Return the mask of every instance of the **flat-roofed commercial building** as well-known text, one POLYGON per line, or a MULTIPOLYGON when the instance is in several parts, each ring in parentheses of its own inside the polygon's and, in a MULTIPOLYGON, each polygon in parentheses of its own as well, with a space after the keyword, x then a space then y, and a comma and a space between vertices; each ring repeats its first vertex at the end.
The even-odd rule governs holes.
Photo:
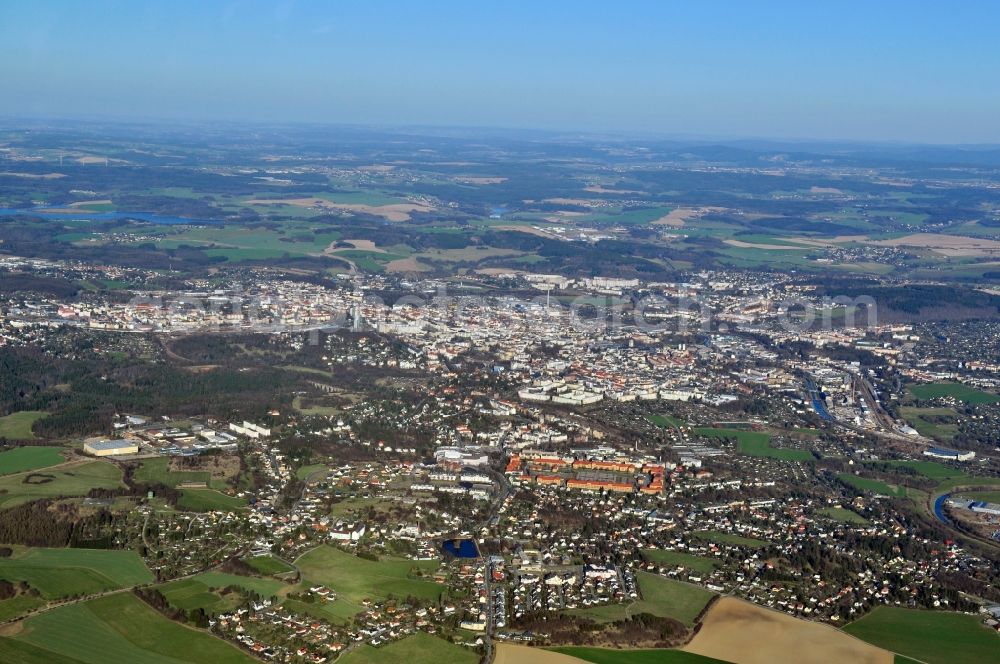
POLYGON ((136 454, 139 450, 138 444, 130 440, 99 440, 101 441, 87 442, 84 445, 84 451, 97 457, 136 454))

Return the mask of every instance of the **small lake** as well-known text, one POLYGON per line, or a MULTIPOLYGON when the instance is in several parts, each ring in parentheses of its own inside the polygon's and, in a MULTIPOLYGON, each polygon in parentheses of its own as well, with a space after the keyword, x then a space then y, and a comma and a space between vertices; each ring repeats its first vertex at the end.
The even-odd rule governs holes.
POLYGON ((47 208, 30 208, 26 209, 0 208, 0 215, 29 215, 51 220, 82 219, 100 221, 109 221, 127 219, 132 219, 155 224, 167 225, 190 224, 217 224, 221 221, 171 216, 139 212, 124 212, 120 211, 108 212, 89 212, 85 210, 70 212, 63 212, 43 211, 47 208))
POLYGON ((478 558, 480 554, 476 542, 471 539, 455 539, 451 540, 446 540, 442 545, 442 551, 446 554, 459 558, 478 558))

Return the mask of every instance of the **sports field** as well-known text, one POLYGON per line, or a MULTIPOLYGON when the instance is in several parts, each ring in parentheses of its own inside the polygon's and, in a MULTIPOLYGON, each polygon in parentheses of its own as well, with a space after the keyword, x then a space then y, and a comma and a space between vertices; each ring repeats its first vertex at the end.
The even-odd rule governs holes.
POLYGON ((650 649, 634 650, 568 646, 570 647, 554 647, 547 650, 569 656, 587 662, 592 662, 596 664, 719 664, 723 661, 681 650, 667 649, 650 649))
POLYGON ((341 664, 394 664, 402 662, 409 664, 476 664, 480 658, 474 651, 427 634, 419 632, 404 639, 382 646, 377 649, 365 644, 337 660, 341 664))
POLYGON ((35 438, 31 428, 34 422, 43 417, 47 416, 47 413, 40 411, 19 411, 6 416, 0 417, 0 438, 4 438, 12 440, 29 440, 35 438))
POLYGON ((809 461, 813 459, 813 455, 808 451, 799 449, 777 448, 771 446, 771 434, 760 432, 721 428, 701 427, 694 430, 697 435, 713 438, 734 438, 737 442, 737 451, 750 456, 765 457, 793 461, 809 461))
POLYGON ((93 488, 117 488, 122 486, 122 472, 116 465, 105 461, 92 461, 50 470, 42 469, 7 475, 0 478, 0 508, 7 508, 37 499, 58 496, 84 496, 93 488))
POLYGON ((364 610, 362 599, 383 600, 391 595, 400 598, 410 595, 423 599, 433 601, 446 592, 446 588, 432 581, 410 577, 413 569, 421 569, 428 572, 438 569, 437 561, 382 560, 377 562, 363 559, 330 546, 323 545, 306 553, 295 561, 295 565, 300 569, 304 583, 325 585, 337 593, 337 600, 328 606, 328 610, 345 619, 364 610))
POLYGON ((13 582, 24 581, 40 592, 43 598, 50 599, 89 594, 151 582, 155 579, 138 554, 132 551, 92 549, 52 548, 25 548, 17 547, 10 558, 0 558, 0 578, 13 582))
POLYGON ((631 602, 570 610, 567 614, 590 618, 598 622, 614 622, 642 613, 673 618, 689 626, 693 625, 696 618, 712 597, 714 593, 695 585, 669 579, 652 573, 638 572, 636 576, 642 599, 631 602))
POLYGON ((175 664, 179 662, 225 664, 251 664, 257 661, 236 648, 205 632, 185 627, 166 618, 127 591, 82 603, 71 604, 25 619, 18 630, 7 630, 8 635, 0 639, 0 662, 104 664, 175 664))
POLYGON ((984 626, 978 617, 963 614, 879 606, 866 616, 844 627, 844 631, 868 642, 930 664, 978 664, 986 662, 996 662, 1000 657, 1000 638, 984 626))
POLYGON ((685 422, 676 417, 670 415, 656 414, 646 415, 646 420, 658 427, 665 428, 671 428, 675 426, 684 426, 685 422))
POLYGON ((713 605, 702 621, 701 628, 684 650, 706 656, 742 664, 772 664, 776 662, 795 662, 799 664, 827 664, 831 662, 850 662, 862 664, 893 664, 893 654, 855 639, 827 625, 803 620, 731 597, 723 597, 713 605))
POLYGON ((0 475, 16 473, 53 466, 65 462, 65 458, 61 454, 64 448, 58 447, 25 446, 10 449, 0 452, 0 475))

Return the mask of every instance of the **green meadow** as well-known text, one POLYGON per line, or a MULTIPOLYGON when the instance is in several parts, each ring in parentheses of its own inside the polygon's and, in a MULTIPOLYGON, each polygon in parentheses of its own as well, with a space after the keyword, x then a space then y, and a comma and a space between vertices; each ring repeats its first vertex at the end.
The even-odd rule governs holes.
POLYGON ((71 664, 167 664, 211 662, 215 664, 251 664, 258 661, 231 645, 203 631, 185 627, 166 618, 130 593, 122 592, 86 602, 66 605, 25 619, 22 629, 12 636, 0 638, 0 661, 24 663, 71 664))
POLYGON ((1000 491, 962 491, 960 495, 969 499, 1000 504, 1000 491))
POLYGON ((697 531, 691 534, 697 539, 719 544, 727 544, 739 546, 745 546, 753 548, 760 548, 767 546, 768 542, 756 538, 746 537, 737 534, 717 531, 697 531))
POLYGON ((19 594, 17 596, 0 601, 0 622, 5 622, 16 618, 47 604, 47 600, 27 594, 19 594))
POLYGON ((35 438, 32 429, 33 424, 38 420, 48 415, 48 413, 41 411, 20 411, 1 417, 0 418, 0 438, 4 438, 12 440, 30 440, 35 438))
POLYGON ((439 568, 436 561, 383 560, 377 561, 366 560, 327 545, 322 545, 305 553, 294 562, 301 572, 304 584, 321 584, 334 590, 337 594, 337 600, 329 605, 330 609, 344 619, 363 611, 362 599, 384 600, 391 596, 402 598, 410 595, 426 600, 434 601, 447 592, 446 587, 432 581, 413 577, 411 572, 416 569, 431 572, 439 568))
POLYGON ((922 435, 947 442, 951 440, 959 431, 957 420, 958 414, 952 408, 942 407, 921 408, 909 406, 904 406, 899 409, 903 418, 922 435))
POLYGON ((862 477, 848 473, 839 473, 838 478, 842 481, 860 492, 871 492, 875 494, 890 497, 906 497, 906 488, 902 486, 892 486, 882 481, 874 479, 862 477))
POLYGON ((311 464, 307 465, 303 465, 296 470, 296 477, 301 480, 309 478, 312 474, 321 472, 328 467, 326 464, 311 464))
POLYGON ((929 664, 977 664, 997 661, 1000 654, 1000 638, 983 624, 979 617, 955 613, 880 606, 867 615, 844 627, 844 631, 867 642, 929 664))
POLYGON ((57 447, 26 446, 9 449, 0 453, 0 475, 10 474, 54 466, 62 463, 66 460, 61 453, 65 448, 57 447))
POLYGON ((294 571, 294 568, 283 561, 272 556, 265 555, 246 559, 244 561, 260 573, 267 576, 282 574, 294 571))
POLYGON ((689 626, 693 625, 695 620, 715 593, 695 585, 673 580, 655 574, 639 571, 636 576, 642 598, 630 604, 611 604, 567 611, 568 614, 592 619, 598 622, 609 622, 618 621, 642 613, 673 618, 689 626))
POLYGON ((186 488, 181 490, 181 495, 177 502, 177 509, 196 512, 221 511, 233 511, 247 508, 247 501, 241 498, 229 496, 213 489, 186 488))
POLYGON ((281 581, 215 572, 206 572, 193 577, 167 583, 158 588, 172 606, 186 610, 202 608, 209 612, 222 612, 234 608, 239 602, 240 598, 237 593, 223 595, 220 591, 228 587, 233 586, 254 592, 263 597, 277 596, 280 591, 289 587, 281 581))
POLYGON ((549 650, 570 656, 588 662, 596 664, 726 664, 721 660, 674 649, 647 649, 643 650, 611 649, 591 647, 565 646, 546 648, 549 650))
POLYGON ((225 482, 213 480, 211 473, 207 471, 178 471, 170 469, 170 459, 166 457, 144 459, 134 473, 135 480, 140 483, 153 484, 159 483, 172 488, 184 483, 204 483, 212 488, 221 489, 227 488, 225 482))
POLYGON ((0 578, 13 582, 25 581, 33 588, 37 589, 46 600, 71 596, 91 594, 153 582, 154 578, 139 555, 133 551, 62 548, 24 548, 18 547, 10 558, 0 558, 0 578))
POLYGON ((991 404, 1000 403, 1000 395, 989 393, 960 383, 938 382, 911 386, 908 391, 914 396, 920 399, 932 399, 944 397, 950 397, 967 404, 991 404))
POLYGON ((842 507, 826 507, 817 511, 821 514, 837 521, 858 525, 866 525, 870 523, 866 518, 849 509, 842 507))
POLYGON ((901 461, 891 461, 887 462, 890 466, 909 468, 926 477, 940 481, 954 478, 965 477, 965 473, 963 471, 949 467, 939 462, 916 460, 905 460, 901 461))
POLYGON ((92 488, 105 488, 112 489, 122 486, 122 471, 115 465, 105 461, 92 461, 77 465, 67 466, 49 470, 42 469, 7 475, 0 477, 0 508, 7 508, 41 498, 85 496, 92 488))
POLYGON ((685 426, 685 421, 670 415, 658 414, 646 415, 646 420, 658 427, 667 428, 685 426))
POLYGON ((336 661, 341 664, 395 664, 399 662, 410 664, 476 664, 480 659, 478 655, 469 649, 428 634, 420 632, 400 640, 375 648, 366 644, 348 653, 336 661))
POLYGON ((719 567, 719 563, 712 558, 679 551, 652 549, 646 549, 641 552, 645 559, 654 563, 667 566, 680 566, 702 574, 708 574, 719 567))
POLYGON ((812 454, 806 450, 771 447, 771 435, 763 432, 719 428, 701 427, 694 430, 696 434, 704 437, 725 439, 730 438, 736 439, 738 452, 751 456, 772 458, 793 461, 809 461, 813 459, 812 454))

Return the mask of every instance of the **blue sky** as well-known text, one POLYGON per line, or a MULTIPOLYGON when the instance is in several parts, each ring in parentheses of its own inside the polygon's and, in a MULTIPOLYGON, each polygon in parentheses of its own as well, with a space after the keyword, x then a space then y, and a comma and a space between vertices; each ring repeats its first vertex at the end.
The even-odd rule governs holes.
POLYGON ((20 116, 101 116, 144 119, 291 121, 376 124, 416 124, 624 131, 690 136, 895 140, 925 142, 1000 143, 1000 48, 996 47, 1000 2, 841 1, 809 2, 684 0, 640 2, 441 0, 394 2, 375 0, 189 2, 181 1, 61 2, 0 2, 0 114, 20 116))

